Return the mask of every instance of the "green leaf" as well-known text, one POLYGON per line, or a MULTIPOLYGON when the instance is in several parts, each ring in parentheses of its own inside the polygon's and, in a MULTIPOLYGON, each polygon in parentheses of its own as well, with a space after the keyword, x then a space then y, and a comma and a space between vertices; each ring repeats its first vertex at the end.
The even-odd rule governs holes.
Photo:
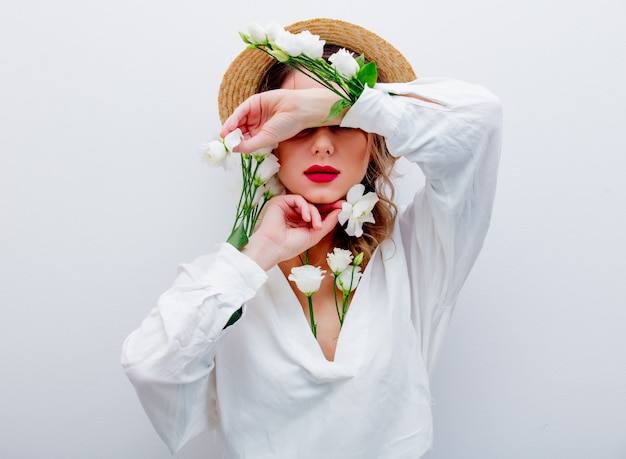
POLYGON ((366 84, 370 87, 374 87, 377 80, 377 68, 375 62, 370 62, 362 67, 359 71, 357 75, 357 79, 365 85, 366 84))
POLYGON ((332 106, 328 115, 325 120, 321 123, 322 125, 331 120, 337 117, 345 108, 350 106, 351 102, 345 99, 341 99, 336 102, 332 106))
POLYGON ((362 68, 365 64, 365 58, 364 54, 362 54, 356 58, 355 59, 359 66, 359 68, 362 68))
POLYGON ((249 36, 240 31, 239 34, 241 38, 245 43, 249 44, 252 42, 249 40, 249 36))
POLYGON ((223 328, 224 329, 225 329, 235 323, 242 315, 242 308, 239 308, 238 310, 233 313, 226 324, 223 328))
POLYGON ((242 249, 248 242, 248 237, 246 233, 242 224, 239 224, 233 231, 227 240, 227 242, 234 246, 238 250, 242 249))
POLYGON ((287 53, 280 49, 273 49, 269 51, 269 54, 277 60, 282 63, 286 63, 290 60, 290 56, 287 53))

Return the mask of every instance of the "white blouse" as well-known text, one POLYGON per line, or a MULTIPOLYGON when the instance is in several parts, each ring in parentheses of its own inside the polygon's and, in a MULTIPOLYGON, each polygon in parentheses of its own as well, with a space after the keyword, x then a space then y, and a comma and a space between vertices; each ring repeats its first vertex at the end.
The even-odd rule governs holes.
POLYGON ((425 174, 425 186, 416 194, 413 204, 401 209, 391 238, 380 245, 365 270, 339 336, 334 362, 327 361, 313 335, 294 292, 278 266, 266 271, 228 244, 220 244, 213 253, 181 266, 173 286, 159 298, 157 306, 123 344, 123 366, 156 430, 173 453, 200 432, 217 428, 226 458, 417 459, 432 446, 432 422, 429 372, 447 326, 459 292, 481 248, 490 221, 501 140, 501 109, 498 99, 482 87, 454 80, 422 78, 407 84, 379 84, 367 89, 346 115, 341 125, 384 135, 391 153, 417 163, 425 174), (243 316, 233 325, 223 329, 232 314, 243 305, 243 316), (399 94, 414 94, 434 102, 428 102, 399 94))

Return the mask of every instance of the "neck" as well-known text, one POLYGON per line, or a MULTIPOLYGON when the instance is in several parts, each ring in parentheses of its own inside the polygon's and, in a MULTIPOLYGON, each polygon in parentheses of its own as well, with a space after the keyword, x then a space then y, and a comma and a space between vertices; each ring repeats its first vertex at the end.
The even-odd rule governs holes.
POLYGON ((289 273, 291 268, 305 264, 308 257, 308 264, 315 266, 320 266, 324 269, 328 268, 326 263, 327 254, 333 250, 334 231, 332 231, 315 245, 311 247, 306 251, 291 259, 283 261, 279 265, 284 272, 289 273))

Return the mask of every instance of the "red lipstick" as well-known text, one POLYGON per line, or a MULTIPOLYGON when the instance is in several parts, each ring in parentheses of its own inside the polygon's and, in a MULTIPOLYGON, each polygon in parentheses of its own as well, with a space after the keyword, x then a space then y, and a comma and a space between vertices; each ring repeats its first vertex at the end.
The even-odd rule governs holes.
POLYGON ((339 176, 340 171, 330 166, 314 165, 304 171, 304 173, 310 181, 317 183, 327 183, 332 181, 339 176))

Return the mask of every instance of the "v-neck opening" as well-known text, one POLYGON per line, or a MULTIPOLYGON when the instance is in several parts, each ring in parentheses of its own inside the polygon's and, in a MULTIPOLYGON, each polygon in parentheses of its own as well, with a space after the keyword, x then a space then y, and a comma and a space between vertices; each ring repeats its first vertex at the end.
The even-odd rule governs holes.
POLYGON ((277 305, 279 316, 280 330, 288 340, 287 345, 292 347, 291 351, 298 354, 300 363, 317 379, 321 381, 330 381, 353 376, 364 356, 367 338, 371 324, 370 315, 367 309, 362 309, 361 297, 368 283, 375 257, 380 256, 376 248, 370 261, 363 272, 363 276, 354 292, 342 326, 339 331, 333 360, 328 360, 315 336, 313 336, 309 322, 300 302, 288 279, 279 267, 275 266, 270 272, 274 276, 280 276, 279 297, 275 299, 287 304, 277 305))

